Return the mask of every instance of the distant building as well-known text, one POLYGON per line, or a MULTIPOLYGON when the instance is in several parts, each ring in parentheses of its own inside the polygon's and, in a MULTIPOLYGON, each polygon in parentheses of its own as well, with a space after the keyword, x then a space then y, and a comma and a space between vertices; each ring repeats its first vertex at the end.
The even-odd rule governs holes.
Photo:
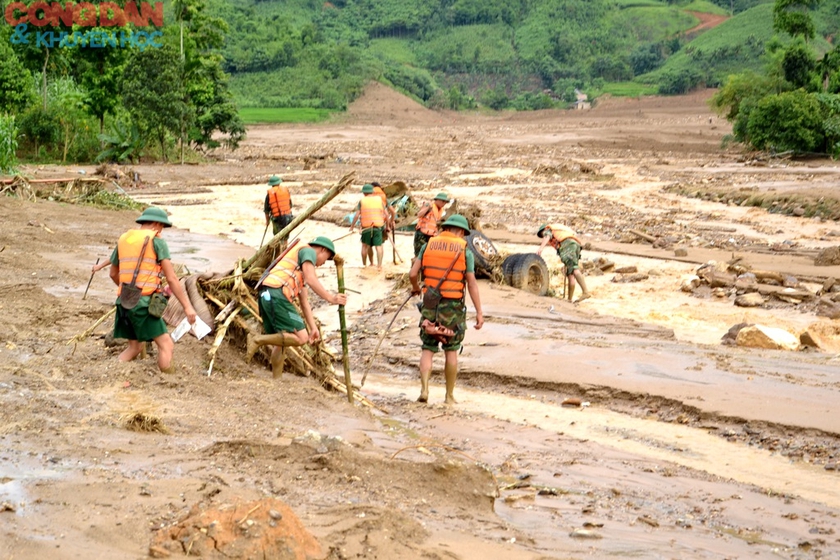
POLYGON ((591 104, 588 100, 588 96, 586 94, 575 88, 576 100, 573 105, 575 110, 585 110, 591 108, 591 104))

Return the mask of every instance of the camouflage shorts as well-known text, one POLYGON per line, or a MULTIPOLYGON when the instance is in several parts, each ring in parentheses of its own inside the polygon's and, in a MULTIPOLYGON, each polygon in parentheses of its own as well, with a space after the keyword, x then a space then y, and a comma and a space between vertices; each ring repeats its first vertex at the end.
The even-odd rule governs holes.
POLYGON ((579 268, 579 262, 581 255, 581 245, 572 239, 565 239, 560 245, 557 250, 557 254, 563 263, 566 269, 565 274, 570 275, 579 268))
POLYGON ((415 230, 414 241, 414 256, 416 257, 419 255, 420 251, 424 245, 428 242, 431 237, 425 234, 419 230, 415 230))
POLYGON ((445 298, 440 301, 436 312, 421 308, 421 320, 426 319, 440 324, 456 332, 447 344, 441 344, 437 340, 420 329, 420 336, 423 349, 438 352, 441 347, 446 351, 456 351, 460 349, 466 332, 466 307, 463 299, 449 299, 445 298))

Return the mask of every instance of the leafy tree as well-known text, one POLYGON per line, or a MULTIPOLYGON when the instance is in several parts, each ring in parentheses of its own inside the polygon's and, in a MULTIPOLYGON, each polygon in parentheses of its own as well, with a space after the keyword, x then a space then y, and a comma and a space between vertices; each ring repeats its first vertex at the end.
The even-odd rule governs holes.
MULTIPOLYGON (((120 48, 79 48, 75 54, 75 75, 79 84, 83 90, 83 103, 87 112, 99 121, 99 132, 102 133, 106 114, 114 115, 120 105, 120 93, 121 81, 128 55, 128 50, 120 48)), ((101 31, 109 28, 90 28, 101 31)))
POLYGON ((790 46, 786 51, 782 59, 782 69, 784 74, 784 78, 796 88, 804 88, 811 82, 817 65, 813 52, 803 41, 799 40, 790 46))
POLYGON ((176 0, 173 4, 179 24, 179 48, 182 62, 184 102, 178 134, 183 144, 185 133, 187 139, 199 148, 214 148, 220 146, 213 134, 220 132, 226 135, 226 144, 235 148, 245 135, 245 127, 238 115, 238 111, 228 88, 228 79, 222 69, 223 59, 218 52, 223 46, 228 27, 224 20, 207 14, 205 0, 176 0))
POLYGON ((134 52, 128 62, 122 83, 122 95, 125 107, 145 138, 154 137, 160 145, 162 157, 167 161, 166 150, 167 133, 171 133, 177 137, 188 108, 184 101, 185 95, 180 57, 177 51, 168 44, 163 47, 134 52))
POLYGON ((234 149, 245 136, 245 129, 227 85, 227 79, 219 65, 205 59, 201 67, 192 72, 186 85, 186 94, 192 106, 194 118, 188 137, 189 141, 201 148, 217 148, 220 144, 214 137, 214 133, 219 132, 226 135, 225 144, 234 149))
POLYGON ((801 90, 763 97, 750 113, 747 128, 751 144, 760 150, 769 149, 780 151, 813 152, 824 149, 824 141, 823 120, 820 106, 815 96, 801 90))
POLYGON ((738 118, 742 102, 746 99, 758 99, 775 91, 776 83, 768 77, 752 72, 747 72, 739 74, 730 75, 725 84, 712 97, 710 101, 712 108, 732 123, 738 118))
POLYGON ((61 137, 61 124, 57 112, 54 108, 45 109, 40 104, 32 106, 20 117, 18 129, 23 149, 31 148, 36 157, 40 157, 42 151, 47 152, 47 147, 57 144, 61 137))
POLYGON ((638 45, 631 53, 629 58, 631 67, 634 75, 636 76, 650 72, 660 67, 666 60, 659 43, 647 43, 638 45))
POLYGON ((826 141, 827 151, 835 158, 840 157, 840 95, 821 93, 815 96, 820 105, 822 114, 824 115, 823 127, 826 141))
POLYGON ((813 39, 815 35, 815 26, 807 10, 817 8, 821 0, 776 0, 773 12, 773 26, 774 30, 787 33, 792 36, 799 36, 807 40, 813 39))
POLYGON ((75 140, 85 125, 84 94, 70 77, 53 80, 50 84, 49 96, 51 100, 51 108, 56 116, 61 130, 60 140, 62 145, 61 161, 66 163, 68 153, 75 140))
POLYGON ((13 114, 22 112, 33 100, 33 94, 31 84, 31 75, 25 68, 9 45, 5 43, 0 43, 0 105, 7 111, 13 114))
POLYGON ((666 73, 662 75, 658 89, 660 94, 669 95, 684 94, 704 84, 705 78, 701 72, 693 68, 685 68, 679 71, 666 73))

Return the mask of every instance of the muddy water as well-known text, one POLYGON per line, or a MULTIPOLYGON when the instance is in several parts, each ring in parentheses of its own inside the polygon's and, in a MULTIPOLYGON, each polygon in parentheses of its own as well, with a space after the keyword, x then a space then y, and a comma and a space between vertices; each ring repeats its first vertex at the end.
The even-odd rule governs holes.
MULTIPOLYGON (((567 408, 533 398, 527 399, 457 387, 458 413, 484 415, 491 411, 493 418, 530 426, 583 441, 591 441, 617 450, 652 459, 666 461, 760 487, 776 493, 791 494, 834 508, 840 508, 840 485, 836 485, 836 475, 817 466, 800 463, 791 463, 789 459, 752 447, 734 446, 716 434, 679 425, 632 417, 589 405, 578 408, 567 408)), ((378 379, 365 384, 364 393, 373 398, 392 398, 400 396, 410 399, 419 394, 419 384, 399 379, 389 379, 386 383, 378 379)), ((442 403, 444 396, 444 386, 432 384, 430 388, 430 403, 442 403)))
MULTIPOLYGON (((626 333, 620 344, 594 329, 562 332, 545 309, 545 299, 526 297, 520 292, 483 285, 488 322, 485 329, 468 333, 470 346, 463 363, 482 370, 502 369, 514 348, 524 357, 523 367, 505 374, 561 383, 566 364, 588 370, 587 382, 615 385, 630 391, 663 390, 671 398, 728 407, 749 417, 786 422, 767 412, 767 406, 782 409, 793 426, 805 412, 798 407, 805 402, 821 403, 816 419, 829 424, 831 405, 811 390, 819 384, 809 382, 808 364, 785 365, 776 354, 755 360, 730 356, 719 358, 688 350, 671 342, 645 340, 613 326, 612 333, 626 333), (708 364, 711 359, 743 362, 738 372, 730 376, 708 364), (787 393, 781 380, 792 374, 804 380, 787 393), (755 372, 765 372, 768 383, 753 386, 749 382, 755 372), (719 387, 721 382, 735 391, 731 395, 719 387), (478 353, 476 346, 487 345, 478 353)), ((798 496, 829 508, 840 508, 840 492, 833 473, 806 463, 798 463, 746 445, 732 443, 702 429, 636 418, 593 406, 576 409, 561 408, 552 400, 523 398, 492 392, 478 392, 459 387, 457 413, 461 417, 490 418, 546 434, 557 434, 576 442, 592 442, 632 462, 660 461, 765 489, 768 495, 798 496)), ((650 284, 635 286, 609 284, 608 277, 591 278, 591 286, 597 297, 582 304, 580 308, 667 326, 676 330, 679 339, 716 344, 726 327, 749 316, 742 311, 734 311, 730 304, 705 303, 701 306, 676 291, 677 277, 691 271, 691 264, 652 262, 627 258, 627 262, 658 270, 650 284)), ((238 242, 252 251, 258 244, 265 226, 262 205, 263 185, 210 187, 212 204, 164 206, 171 212, 174 224, 192 231, 238 242)), ((392 265, 387 247, 384 271, 361 267, 357 234, 339 240, 336 248, 346 259, 347 286, 363 293, 349 295, 348 322, 366 312, 369 303, 386 295, 393 285, 393 275, 407 272, 408 264, 392 265)), ((363 391, 372 398, 415 400, 418 383, 373 373, 363 391)), ((529 508, 500 504, 497 511, 520 526, 537 523, 547 551, 556 530, 529 508)), ((337 240, 348 230, 334 224, 310 220, 294 234, 305 240, 322 234, 337 240)), ((614 530, 613 537, 631 544, 610 547, 617 556, 645 555, 644 538, 614 530)), ((337 328, 335 308, 316 304, 316 314, 327 332, 337 328)), ((704 552, 693 557, 713 558, 732 550, 731 544, 703 543, 704 552)), ((334 207, 350 211, 359 197, 358 193, 344 193, 334 201, 334 207)), ((335 273, 330 263, 317 271, 326 288, 335 290, 335 273)), ((469 198, 482 196, 487 187, 453 188, 454 195, 469 198)), ((397 236, 398 252, 407 260, 412 253, 410 236, 397 236)), ((294 195, 294 181, 290 181, 296 207, 304 207, 315 200, 317 195, 294 195)), ((499 248, 513 252, 533 251, 533 246, 513 243, 499 248)), ((669 553, 691 558, 692 540, 669 553)), ((544 513, 557 507, 538 497, 533 506, 544 513)), ((442 402, 442 386, 433 383, 430 402, 442 402)), ((394 337, 416 344, 416 333, 408 329, 394 337)), ((823 377, 835 370, 826 363, 814 370, 823 377)), ((604 485, 613 474, 588 471, 587 476, 603 476, 604 485)), ((656 482, 635 477, 635 483, 655 488, 656 482)), ((555 255, 544 253, 550 267, 557 267, 555 255)), ((573 374, 562 382, 580 383, 573 374)), ((686 484, 686 493, 698 485, 695 481, 686 484)), ((668 557, 669 551, 659 549, 657 556, 668 557)), ((620 265, 624 257, 610 256, 620 265)))

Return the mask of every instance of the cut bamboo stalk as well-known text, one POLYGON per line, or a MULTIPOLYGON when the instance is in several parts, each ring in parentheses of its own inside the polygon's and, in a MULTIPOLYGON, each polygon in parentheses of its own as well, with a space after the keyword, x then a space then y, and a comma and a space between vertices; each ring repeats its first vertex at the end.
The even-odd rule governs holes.
POLYGON ((242 265, 242 269, 246 271, 255 266, 259 266, 264 269, 271 261, 271 256, 294 229, 303 222, 328 203, 351 183, 355 176, 355 172, 351 172, 340 179, 338 183, 329 190, 317 201, 299 215, 294 218, 292 222, 279 232, 262 247, 247 261, 242 265))
MULTIPOLYGON (((343 355, 342 359, 345 381, 347 398, 351 406, 354 400, 349 361, 349 350, 345 311, 345 305, 338 305, 338 311, 343 355)), ((338 291, 341 295, 345 293, 344 272, 344 259, 339 255, 334 255, 334 260, 337 276, 338 291)))
POLYGON ((238 313, 241 311, 242 307, 238 307, 234 312, 229 315, 221 327, 217 331, 213 346, 209 352, 210 362, 207 373, 207 377, 211 376, 216 354, 223 340, 229 326, 238 313))
POLYGON ((93 325, 83 332, 73 337, 69 340, 67 344, 71 344, 81 342, 85 340, 102 322, 110 316, 116 312, 116 306, 114 306, 98 319, 93 325))

